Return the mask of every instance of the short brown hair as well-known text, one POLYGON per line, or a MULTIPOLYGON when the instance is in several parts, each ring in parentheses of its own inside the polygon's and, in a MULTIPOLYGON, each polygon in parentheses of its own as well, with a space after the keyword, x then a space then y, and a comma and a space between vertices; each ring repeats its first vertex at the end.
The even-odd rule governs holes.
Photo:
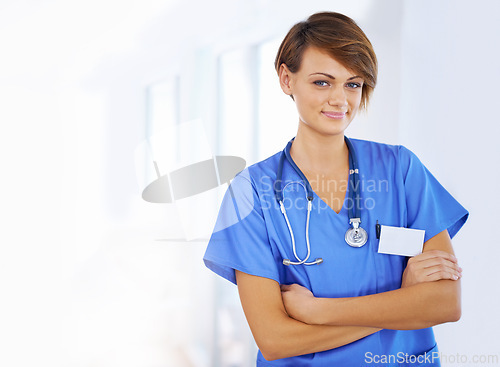
POLYGON ((306 21, 295 24, 287 34, 280 46, 275 61, 275 67, 278 74, 280 66, 284 63, 293 74, 300 69, 302 57, 306 48, 314 47, 324 51, 348 69, 353 71, 364 79, 360 108, 365 110, 377 80, 377 59, 371 43, 365 34, 352 19, 342 14, 333 12, 322 12, 311 15, 306 21))

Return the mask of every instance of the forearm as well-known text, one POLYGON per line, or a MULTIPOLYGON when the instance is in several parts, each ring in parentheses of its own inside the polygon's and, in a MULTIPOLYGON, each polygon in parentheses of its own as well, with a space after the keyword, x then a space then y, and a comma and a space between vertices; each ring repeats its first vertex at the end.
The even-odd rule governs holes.
POLYGON ((367 327, 345 326, 311 325, 296 320, 290 317, 285 310, 283 303, 279 284, 272 280, 251 275, 236 271, 237 284, 244 312, 255 340, 264 357, 268 360, 278 359, 323 351, 339 347, 348 344, 378 331, 379 329, 367 327))
MULTIPOLYGON (((317 310, 311 314, 321 317, 316 323, 334 325, 349 325, 378 327, 388 329, 418 329, 428 327, 447 322, 457 321, 461 315, 461 291, 460 280, 447 280, 445 275, 439 273, 443 266, 434 266, 432 259, 429 269, 435 269, 430 272, 442 280, 430 281, 420 280, 417 284, 392 291, 367 296, 336 299, 317 299, 317 310)), ((436 250, 453 255, 453 250, 448 232, 445 230, 425 242, 422 257, 439 257, 438 263, 444 264, 446 259, 442 255, 436 254, 436 250)), ((452 262, 457 260, 453 257, 452 262)))
MULTIPOLYGON (((264 344, 264 348, 261 347, 261 351, 268 360, 278 359, 307 354, 333 349, 350 343, 372 334, 380 330, 379 328, 347 326, 311 325, 300 322, 285 315, 283 319, 279 320, 275 320, 274 324, 268 327, 274 329, 269 331, 268 340, 264 344)), ((259 339, 255 334, 256 340, 259 339)))
POLYGON ((317 298, 315 307, 318 318, 315 323, 330 325, 349 325, 375 327, 390 329, 404 330, 425 328, 446 322, 457 321, 460 317, 460 281, 442 280, 441 281, 422 283, 409 287, 382 293, 359 297, 330 299, 326 298, 317 298))

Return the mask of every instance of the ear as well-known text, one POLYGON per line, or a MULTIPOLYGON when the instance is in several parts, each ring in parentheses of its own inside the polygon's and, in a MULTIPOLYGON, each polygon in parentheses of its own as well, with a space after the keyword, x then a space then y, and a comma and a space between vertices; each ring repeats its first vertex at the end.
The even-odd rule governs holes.
POLYGON ((281 88, 285 94, 292 96, 292 78, 293 72, 292 74, 286 65, 286 64, 282 63, 279 68, 279 72, 278 74, 281 88))

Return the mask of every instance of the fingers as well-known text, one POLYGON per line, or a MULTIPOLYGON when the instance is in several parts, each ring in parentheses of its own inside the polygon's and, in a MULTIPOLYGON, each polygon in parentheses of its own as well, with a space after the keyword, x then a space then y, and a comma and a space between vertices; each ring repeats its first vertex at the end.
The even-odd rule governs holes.
POLYGON ((448 271, 439 270, 431 274, 426 275, 425 279, 424 281, 428 282, 432 282, 438 280, 446 279, 451 280, 457 280, 461 278, 462 274, 452 272, 448 271))
POLYGON ((447 267, 440 265, 425 268, 425 276, 429 281, 442 279, 459 280, 462 276, 462 272, 461 268, 457 269, 452 267, 447 267))
POLYGON ((439 257, 434 257, 426 260, 422 260, 417 264, 412 264, 418 267, 423 269, 427 268, 431 268, 438 267, 447 269, 448 268, 460 273, 462 272, 462 268, 458 265, 458 263, 450 261, 450 260, 439 257))
POLYGON ((444 251, 438 250, 430 250, 432 251, 427 251, 413 257, 409 260, 416 261, 425 261, 432 258, 441 258, 449 261, 454 263, 458 263, 458 261, 456 257, 452 254, 444 251))
POLYGON ((456 257, 448 252, 436 250, 425 252, 409 259, 407 264, 418 269, 423 268, 437 267, 436 266, 446 269, 452 269, 453 271, 461 274, 462 268, 458 264, 456 257))
POLYGON ((409 279, 409 283, 416 283, 441 280, 442 279, 457 280, 462 277, 462 269, 458 264, 456 257, 448 252, 437 250, 431 250, 423 253, 409 259, 406 270, 408 270, 405 279, 409 279))

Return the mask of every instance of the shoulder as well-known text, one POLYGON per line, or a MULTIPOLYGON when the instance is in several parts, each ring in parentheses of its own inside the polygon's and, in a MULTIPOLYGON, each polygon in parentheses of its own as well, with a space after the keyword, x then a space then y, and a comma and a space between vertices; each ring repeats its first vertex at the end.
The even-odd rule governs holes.
POLYGON ((393 145, 385 143, 368 140, 359 139, 355 138, 349 138, 349 139, 357 150, 361 150, 365 152, 375 153, 390 154, 398 153, 397 152, 400 146, 398 145, 393 145))
POLYGON ((393 158, 397 160, 407 160, 417 158, 415 154, 409 149, 402 145, 396 145, 372 141, 352 138, 350 139, 357 151, 364 155, 370 155, 377 158, 385 158, 383 159, 393 158))
POLYGON ((400 145, 395 145, 379 142, 367 140, 353 138, 349 138, 349 139, 357 150, 361 150, 364 152, 375 154, 392 155, 397 156, 401 148, 407 149, 400 145))
POLYGON ((408 172, 414 169, 420 169, 424 167, 423 165, 416 155, 409 149, 402 145, 395 145, 359 139, 350 139, 355 148, 360 162, 364 162, 365 167, 375 167, 379 170, 395 173, 396 171, 405 180, 408 172))
POLYGON ((265 159, 255 163, 247 167, 237 174, 233 180, 240 181, 244 180, 252 184, 252 186, 257 187, 262 180, 272 180, 276 179, 278 165, 281 153, 281 151, 270 156, 265 159))

